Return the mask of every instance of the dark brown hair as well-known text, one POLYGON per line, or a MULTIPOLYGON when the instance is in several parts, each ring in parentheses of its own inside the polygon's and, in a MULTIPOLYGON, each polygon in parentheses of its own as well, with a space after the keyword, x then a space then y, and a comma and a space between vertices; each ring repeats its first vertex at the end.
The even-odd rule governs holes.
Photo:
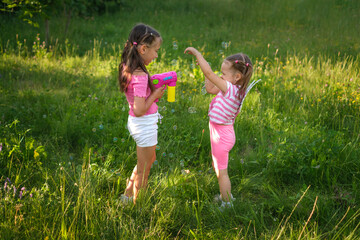
POLYGON ((154 87, 150 80, 150 76, 139 53, 137 49, 140 45, 144 45, 150 46, 157 38, 161 38, 160 34, 156 30, 149 26, 144 24, 138 24, 134 26, 130 33, 127 41, 125 44, 121 57, 121 62, 119 65, 119 76, 118 78, 121 92, 126 92, 131 79, 132 75, 136 69, 140 68, 148 75, 149 79, 149 86, 153 92, 154 87))
POLYGON ((251 78, 253 71, 253 67, 252 63, 250 59, 246 54, 242 53, 238 53, 230 56, 225 59, 231 63, 233 68, 241 73, 242 75, 241 79, 235 84, 239 86, 239 99, 243 98, 245 95, 246 90, 251 78))

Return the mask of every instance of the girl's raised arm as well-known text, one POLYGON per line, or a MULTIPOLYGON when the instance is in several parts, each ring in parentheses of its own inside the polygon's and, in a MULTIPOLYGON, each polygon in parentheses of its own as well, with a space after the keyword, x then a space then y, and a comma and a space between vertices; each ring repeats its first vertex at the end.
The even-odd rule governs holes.
POLYGON ((224 93, 227 91, 227 86, 226 81, 225 81, 213 72, 210 66, 199 51, 192 47, 189 47, 185 49, 184 53, 187 53, 193 55, 197 58, 198 63, 202 71, 206 78, 210 81, 218 88, 224 93))

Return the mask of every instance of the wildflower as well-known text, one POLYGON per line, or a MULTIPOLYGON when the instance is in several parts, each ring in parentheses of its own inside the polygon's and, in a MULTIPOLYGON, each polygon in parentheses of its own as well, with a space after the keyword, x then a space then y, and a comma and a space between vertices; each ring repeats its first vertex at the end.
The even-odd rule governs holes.
POLYGON ((96 132, 96 128, 92 128, 92 131, 95 132, 96 132))
POLYGON ((105 127, 101 124, 99 126, 100 131, 101 130, 105 127))
POLYGON ((4 188, 5 191, 7 187, 7 181, 5 181, 4 188))
POLYGON ((156 150, 160 150, 160 146, 156 146, 156 150))
POLYGON ((166 152, 163 152, 162 155, 164 157, 166 157, 166 152))
POLYGON ((125 141, 124 137, 123 139, 122 137, 121 142, 124 143, 125 141))
POLYGON ((177 125, 174 125, 173 128, 173 130, 177 130, 177 125))
POLYGON ((186 175, 190 173, 190 170, 186 169, 187 170, 183 170, 181 171, 183 175, 186 175))
POLYGON ((118 140, 117 136, 116 138, 115 136, 113 139, 114 142, 117 142, 118 140))
POLYGON ((2 143, 0 143, 0 153, 2 151, 2 147, 3 147, 2 143))

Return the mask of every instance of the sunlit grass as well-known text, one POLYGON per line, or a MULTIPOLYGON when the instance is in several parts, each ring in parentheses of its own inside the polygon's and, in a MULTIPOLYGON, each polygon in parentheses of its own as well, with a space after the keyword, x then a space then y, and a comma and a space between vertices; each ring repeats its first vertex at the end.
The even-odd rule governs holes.
MULTIPOLYGON (((212 199, 217 192, 216 178, 211 168, 206 114, 211 97, 202 93, 202 75, 186 59, 178 58, 176 64, 164 54, 161 62, 156 61, 149 68, 150 72, 178 71, 180 76, 175 104, 160 100, 159 109, 164 118, 160 126, 157 159, 150 177, 150 187, 137 206, 124 207, 117 201, 135 161, 135 146, 125 128, 128 107, 124 96, 118 92, 116 76, 116 61, 110 57, 97 58, 89 55, 81 57, 39 58, 26 58, 11 54, 2 56, 2 69, 10 69, 2 77, 11 80, 2 86, 2 92, 7 93, 2 98, 2 130, 7 129, 3 139, 2 157, 22 167, 23 171, 15 171, 13 167, 6 173, 15 183, 17 189, 25 186, 26 190, 20 200, 19 192, 9 188, 2 189, 2 206, 9 211, 4 217, 12 220, 2 227, 4 236, 17 236, 20 232, 10 226, 20 226, 27 229, 29 236, 35 233, 31 226, 44 224, 37 236, 44 236, 76 238, 76 236, 119 237, 133 236, 155 238, 163 238, 180 236, 217 238, 221 236, 252 238, 256 236, 266 239, 281 237, 293 238, 302 235, 313 238, 328 234, 335 237, 338 231, 332 230, 328 233, 322 231, 323 221, 334 228, 341 219, 342 209, 328 222, 317 205, 316 220, 311 219, 304 234, 299 220, 311 211, 316 195, 322 200, 328 195, 319 195, 317 188, 329 191, 334 187, 345 185, 334 198, 353 209, 345 218, 348 224, 340 236, 351 236, 357 232, 351 230, 357 215, 355 206, 358 183, 356 162, 358 157, 359 136, 342 129, 359 129, 358 117, 357 86, 359 75, 356 67, 358 59, 346 59, 343 64, 319 61, 315 64, 312 59, 293 56, 282 62, 276 58, 265 57, 255 61, 256 74, 253 79, 263 79, 246 99, 242 112, 236 122, 237 143, 230 155, 230 173, 237 202, 234 209, 227 213, 220 213, 212 199), (27 144, 24 150, 6 156, 18 141, 30 141, 28 137, 10 142, 6 140, 9 133, 16 135, 18 131, 5 126, 14 119, 19 119, 19 129, 29 126, 31 131, 23 134, 34 139, 34 148, 27 144), (316 186, 310 188, 311 196, 301 211, 294 209, 295 216, 287 217, 298 199, 298 183, 316 186), (28 176, 30 159, 51 161, 28 176), (285 195, 280 193, 273 183, 291 187, 285 195), (337 118, 323 114, 331 108, 336 108, 337 118), (35 155, 38 146, 45 146, 46 155, 35 155), (217 224, 228 218, 228 213, 234 219, 218 228, 217 224), (345 109, 343 98, 353 95, 355 102, 349 100, 345 109), (329 71, 334 76, 323 79, 329 71), (354 121, 346 121, 351 113, 354 121), (345 69, 344 65, 350 66, 342 72, 336 68, 345 69), (36 210, 46 200, 47 204, 36 210), (51 218, 46 212, 52 212, 51 218)), ((322 204, 328 210, 334 207, 322 204)))

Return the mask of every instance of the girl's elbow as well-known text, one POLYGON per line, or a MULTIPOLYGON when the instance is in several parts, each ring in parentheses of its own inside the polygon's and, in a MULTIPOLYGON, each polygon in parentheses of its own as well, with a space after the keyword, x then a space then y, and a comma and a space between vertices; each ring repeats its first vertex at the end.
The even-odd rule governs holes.
POLYGON ((142 111, 135 109, 134 108, 133 112, 136 117, 140 117, 144 115, 143 111, 142 111))

